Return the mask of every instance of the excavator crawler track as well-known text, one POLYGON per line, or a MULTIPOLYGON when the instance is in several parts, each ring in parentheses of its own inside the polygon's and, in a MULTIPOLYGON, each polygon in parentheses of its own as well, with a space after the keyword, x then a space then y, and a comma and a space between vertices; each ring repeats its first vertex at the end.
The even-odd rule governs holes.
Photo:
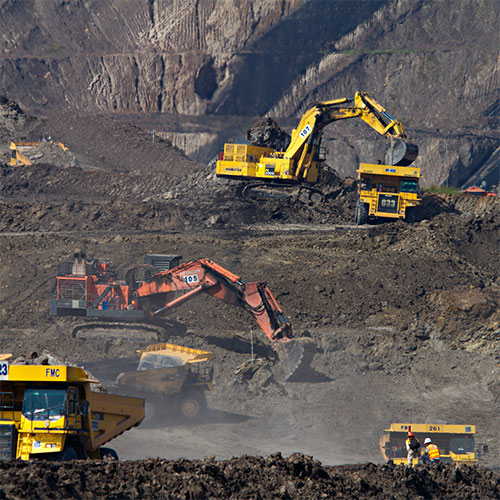
POLYGON ((87 323, 75 326, 71 334, 73 338, 91 340, 89 339, 103 338, 111 340, 131 340, 142 343, 150 343, 165 340, 167 334, 166 329, 160 326, 137 323, 97 322, 95 323, 87 323))
POLYGON ((238 195, 246 201, 253 203, 260 201, 279 200, 283 200, 287 199, 302 202, 306 204, 311 203, 320 203, 324 201, 325 196, 319 189, 304 185, 299 187, 295 184, 279 184, 273 185, 265 182, 248 184, 238 189, 238 195))

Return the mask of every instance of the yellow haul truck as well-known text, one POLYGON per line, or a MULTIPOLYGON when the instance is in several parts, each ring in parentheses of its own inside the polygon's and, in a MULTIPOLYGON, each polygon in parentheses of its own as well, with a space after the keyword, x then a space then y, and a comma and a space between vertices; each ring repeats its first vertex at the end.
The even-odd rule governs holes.
POLYGON ((389 429, 385 429, 386 434, 383 435, 380 440, 380 449, 383 456, 386 460, 391 460, 396 464, 407 464, 407 452, 405 444, 410 426, 411 430, 418 439, 421 444, 421 452, 423 452, 425 438, 429 437, 439 448, 441 463, 459 463, 471 464, 478 461, 474 438, 475 434, 475 425, 467 425, 431 424, 399 423, 392 423, 389 429))
POLYGON ((98 377, 104 385, 115 392, 134 395, 140 395, 145 398, 145 423, 157 417, 179 416, 192 420, 198 418, 206 409, 206 400, 205 393, 213 388, 213 369, 206 363, 214 358, 212 352, 166 343, 150 344, 146 349, 138 351, 139 357, 122 358, 99 361, 85 364, 86 368, 98 377))
POLYGON ((0 364, 0 459, 19 458, 25 460, 36 458, 63 460, 110 457, 118 459, 115 451, 102 446, 125 431, 139 424, 144 419, 144 400, 139 398, 92 392, 91 383, 98 382, 89 379, 87 373, 81 368, 68 366, 30 365, 11 365, 4 359, 0 364))
POLYGON ((410 166, 396 166, 379 164, 361 163, 358 171, 358 197, 355 218, 357 224, 366 224, 370 219, 383 218, 402 218, 412 223, 415 219, 415 211, 421 200, 419 196, 419 189, 420 169, 410 166))

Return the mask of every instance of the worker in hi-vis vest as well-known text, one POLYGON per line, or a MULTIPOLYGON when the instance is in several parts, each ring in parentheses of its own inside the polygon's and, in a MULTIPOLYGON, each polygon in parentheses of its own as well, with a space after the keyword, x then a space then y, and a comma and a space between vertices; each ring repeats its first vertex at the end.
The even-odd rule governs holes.
POLYGON ((440 454, 437 445, 432 443, 431 438, 427 437, 424 441, 425 449, 422 455, 422 463, 436 463, 440 462, 440 454))

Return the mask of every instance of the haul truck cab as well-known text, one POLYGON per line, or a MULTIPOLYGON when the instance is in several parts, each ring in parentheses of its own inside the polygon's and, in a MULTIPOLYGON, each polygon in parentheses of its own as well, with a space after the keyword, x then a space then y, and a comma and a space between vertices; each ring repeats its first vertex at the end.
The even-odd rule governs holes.
POLYGON ((377 164, 361 163, 358 171, 358 198, 355 218, 357 224, 366 224, 370 219, 383 218, 404 219, 408 222, 413 222, 415 218, 415 209, 420 202, 419 189, 420 169, 410 166, 403 167, 377 164))
POLYGON ((91 392, 91 384, 98 382, 89 379, 87 373, 81 368, 68 366, 28 365, 10 365, 6 359, 0 362, 0 459, 18 458, 27 460, 34 457, 55 460, 64 460, 92 458, 103 458, 107 455, 117 459, 116 453, 110 449, 101 446, 141 422, 144 417, 144 400, 140 398, 120 396, 111 394, 91 392))
POLYGON ((380 449, 383 457, 387 460, 391 460, 396 464, 407 464, 407 452, 405 444, 410 426, 412 431, 419 441, 421 445, 420 454, 424 449, 424 441, 426 437, 431 438, 432 442, 438 446, 440 454, 440 459, 441 463, 459 463, 471 464, 478 461, 474 439, 476 430, 474 425, 425 424, 405 423, 392 423, 380 440, 380 449))

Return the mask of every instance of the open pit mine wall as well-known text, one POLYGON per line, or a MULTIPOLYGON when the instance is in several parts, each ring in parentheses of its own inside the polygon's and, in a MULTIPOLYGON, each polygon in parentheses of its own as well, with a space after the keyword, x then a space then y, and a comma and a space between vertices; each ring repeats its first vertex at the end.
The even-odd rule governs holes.
POLYGON ((0 0, 0 54, 0 86, 8 95, 26 107, 67 106, 84 110, 155 112, 169 112, 198 115, 213 112, 232 114, 263 114, 300 72, 319 57, 328 40, 353 30, 359 21, 370 17, 383 2, 310 2, 306 0, 166 0, 56 1, 34 0, 23 2, 0 0))
MULTIPOLYGON (((325 0, 167 0, 53 1, 35 0, 20 2, 0 0, 0 91, 26 108, 48 110, 61 107, 95 111, 180 113, 186 115, 215 114, 298 118, 315 101, 353 95, 354 90, 368 90, 403 124, 420 147, 419 167, 423 168, 424 184, 446 183, 463 187, 474 181, 498 182, 499 135, 493 132, 500 122, 500 60, 498 56, 500 11, 496 0, 389 0, 371 1, 341 0, 333 2, 325 0)), ((346 125, 335 125, 325 131, 325 145, 331 150, 327 163, 344 175, 354 175, 357 162, 374 160, 372 141, 384 142, 374 132, 361 127, 343 136, 346 125)), ((227 131, 205 130, 205 137, 175 137, 180 132, 166 128, 162 132, 198 160, 208 161, 227 138, 227 131)))

